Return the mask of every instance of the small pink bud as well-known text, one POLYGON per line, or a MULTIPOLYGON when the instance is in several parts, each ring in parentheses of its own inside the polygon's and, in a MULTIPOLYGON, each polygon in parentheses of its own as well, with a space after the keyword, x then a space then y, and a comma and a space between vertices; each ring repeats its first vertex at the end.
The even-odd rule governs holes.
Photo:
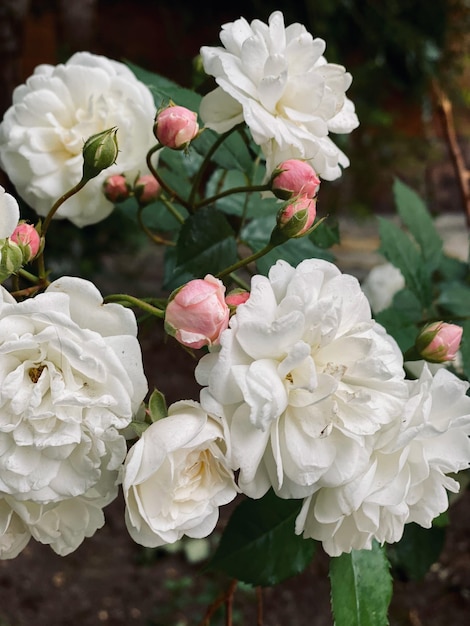
POLYGON ((141 206, 149 204, 157 199, 161 191, 161 187, 159 183, 153 175, 149 174, 139 177, 137 180, 134 187, 134 194, 141 206))
POLYGON ((159 142, 164 146, 174 149, 183 149, 197 136, 199 129, 196 113, 184 107, 175 105, 171 105, 159 112, 157 115, 154 127, 154 133, 159 142))
POLYGON ((301 196, 279 211, 277 222, 278 228, 283 234, 289 238, 294 238, 303 236, 313 225, 316 215, 316 200, 305 196, 301 196))
POLYGON ((112 175, 105 180, 103 184, 103 190, 106 198, 113 203, 117 203, 126 200, 130 195, 130 187, 123 175, 112 175))
POLYGON ((235 312, 237 307, 241 304, 245 303, 248 299, 250 295, 249 291, 241 290, 234 290, 227 295, 225 299, 226 304, 228 305, 230 309, 232 314, 235 312))
POLYGON ((165 329, 167 333, 174 337, 182 344, 188 347, 196 349, 206 346, 218 344, 221 333, 228 327, 229 317, 229 308, 224 300, 225 286, 220 280, 211 275, 206 275, 204 279, 195 279, 190 281, 171 295, 165 312, 165 329))
POLYGON ((287 200, 302 195, 313 198, 317 195, 320 184, 320 180, 312 167, 304 161, 293 159, 282 162, 274 171, 271 178, 271 188, 274 194, 280 199, 287 200))
POLYGON ((416 348, 420 355, 427 361, 434 363, 442 363, 448 361, 454 360, 459 349, 463 331, 461 327, 457 325, 439 321, 428 325, 422 329, 416 341, 416 348))
POLYGON ((35 227, 22 221, 15 229, 9 239, 18 245, 19 245, 23 252, 25 262, 29 261, 37 255, 41 245, 41 238, 35 227))

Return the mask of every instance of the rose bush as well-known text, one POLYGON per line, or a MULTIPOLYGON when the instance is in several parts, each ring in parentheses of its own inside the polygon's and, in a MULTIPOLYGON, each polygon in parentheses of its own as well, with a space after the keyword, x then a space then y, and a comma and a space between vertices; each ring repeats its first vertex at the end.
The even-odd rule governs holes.
POLYGON ((114 206, 101 192, 101 186, 108 175, 126 173, 130 178, 147 171, 146 154, 153 143, 151 131, 156 109, 149 89, 123 64, 98 55, 82 52, 73 55, 66 63, 55 66, 41 64, 26 82, 15 89, 12 106, 8 109, 0 126, 0 164, 10 178, 20 196, 41 216, 46 216, 54 202, 81 180, 83 159, 82 152, 84 141, 92 135, 112 127, 118 127, 118 138, 120 149, 116 164, 109 168, 61 206, 56 216, 68 219, 80 227, 99 222, 110 214, 114 206))

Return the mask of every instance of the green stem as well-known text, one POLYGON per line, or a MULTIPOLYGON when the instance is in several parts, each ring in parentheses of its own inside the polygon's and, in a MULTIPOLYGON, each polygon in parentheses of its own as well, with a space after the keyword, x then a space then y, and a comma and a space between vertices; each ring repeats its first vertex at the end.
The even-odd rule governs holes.
MULTIPOLYGON (((180 204, 186 208, 190 207, 189 206, 188 202, 179 196, 177 192, 168 185, 160 175, 156 169, 153 165, 151 159, 154 153, 155 153, 162 148, 162 144, 157 144, 152 148, 151 148, 147 154, 146 159, 147 165, 150 171, 159 183, 162 188, 172 199, 176 199, 180 204)), ((184 222, 184 220, 181 216, 181 222, 184 222)))
POLYGON ((20 275, 24 278, 28 280, 30 282, 34 284, 42 284, 42 279, 22 268, 18 271, 18 275, 20 275))
POLYGON ((217 278, 221 278, 227 275, 231 274, 237 270, 244 267, 250 263, 255 261, 269 252, 276 247, 277 244, 270 241, 266 246, 257 252, 247 257, 240 260, 216 275, 217 278))
POLYGON ((177 245, 172 241, 168 240, 155 234, 144 224, 142 215, 144 206, 140 206, 138 210, 137 216, 138 220, 140 226, 144 232, 152 242, 160 245, 173 246, 177 245))
POLYGON ((203 176, 214 154, 220 146, 230 134, 244 126, 244 122, 235 126, 218 137, 206 154, 202 163, 195 177, 188 201, 189 206, 194 206, 194 201, 203 176))
POLYGON ((136 306, 141 309, 154 316, 162 319, 166 316, 164 310, 158 308, 139 298, 126 294, 113 294, 111 295, 105 296, 104 301, 109 302, 126 303, 130 306, 136 306))
POLYGON ((268 184, 263 185, 245 186, 236 187, 229 189, 223 191, 211 197, 205 199, 200 202, 195 204, 194 207, 195 210, 207 205, 227 196, 238 193, 245 193, 268 191, 270 188, 268 184))
POLYGON ((47 215, 42 225, 41 231, 41 235, 45 238, 46 233, 53 218, 57 211, 64 202, 78 192, 85 186, 89 179, 82 178, 77 184, 59 198, 54 204, 47 215))

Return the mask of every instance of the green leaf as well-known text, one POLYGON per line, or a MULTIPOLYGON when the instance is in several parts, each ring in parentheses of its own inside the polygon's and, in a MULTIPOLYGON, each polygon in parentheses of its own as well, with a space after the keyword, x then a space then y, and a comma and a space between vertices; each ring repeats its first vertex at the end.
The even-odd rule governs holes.
POLYGON ((464 373, 467 380, 470 380, 470 321, 468 318, 463 324, 463 332, 461 345, 460 350, 462 358, 463 366, 464 373))
POLYGON ((384 626, 388 624, 387 613, 392 594, 392 581, 389 570, 389 566, 384 549, 374 542, 371 550, 354 550, 349 554, 345 554, 331 559, 330 564, 331 600, 335 626, 384 626))
POLYGON ((256 586, 267 586, 276 584, 303 571, 311 561, 316 547, 316 541, 302 538, 294 532, 295 520, 301 508, 301 502, 297 500, 286 500, 278 498, 271 490, 262 498, 258 500, 247 499, 241 502, 232 515, 225 529, 216 552, 208 567, 217 570, 221 570, 231 577, 256 586))
POLYGON ((163 418, 167 417, 168 413, 167 408, 165 397, 159 390, 155 389, 152 393, 149 399, 148 406, 148 413, 153 423, 163 418))
POLYGON ((392 567, 398 577, 407 580, 418 580, 423 578, 433 563, 437 561, 443 548, 446 534, 446 528, 433 525, 430 529, 426 529, 414 523, 406 524, 402 539, 397 543, 388 546, 387 551, 392 567))
POLYGON ((326 249, 340 242, 339 223, 329 223, 328 220, 324 220, 309 236, 310 240, 317 246, 321 248, 326 249))
POLYGON ((176 247, 169 247, 165 250, 164 257, 164 264, 163 289, 170 292, 186 283, 190 280, 197 277, 196 274, 187 269, 177 268, 176 261, 176 254, 177 252, 176 247))
POLYGON ((387 333, 393 337, 398 344, 401 351, 405 352, 414 345, 417 334, 417 328, 415 323, 404 313, 398 310, 393 307, 389 307, 375 315, 376 321, 386 328, 387 333))
POLYGON ((137 78, 147 86, 153 94, 156 106, 159 107, 167 105, 171 99, 176 105, 184 106, 194 111, 198 111, 201 99, 200 95, 189 89, 180 86, 176 83, 158 74, 148 71, 133 63, 126 62, 127 65, 137 78))
POLYGON ((181 229, 178 239, 176 257, 177 261, 176 272, 189 271, 195 275, 202 276, 209 273, 214 275, 231 265, 237 260, 237 247, 233 231, 225 216, 213 207, 204 207, 186 220, 181 229))
POLYGON ((403 222, 421 248, 421 253, 423 258, 433 270, 439 265, 442 254, 443 242, 435 227, 433 220, 424 202, 416 192, 396 178, 393 188, 397 210, 403 222))
POLYGON ((402 272, 407 286, 418 298, 424 306, 429 306, 432 301, 432 287, 429 267, 425 263, 415 242, 395 224, 382 218, 379 218, 380 252, 395 266, 402 272))
POLYGON ((452 315, 465 317, 469 315, 470 309, 470 288, 458 282, 453 282, 445 285, 438 299, 438 303, 444 310, 452 315))
MULTIPOLYGON (((253 167, 253 157, 246 143, 239 132, 235 131, 227 136, 223 142, 212 156, 212 161, 224 169, 228 170, 233 169, 237 169, 247 173, 251 171, 253 167)), ((190 145, 200 153, 204 156, 219 137, 213 130, 205 129, 190 145)))

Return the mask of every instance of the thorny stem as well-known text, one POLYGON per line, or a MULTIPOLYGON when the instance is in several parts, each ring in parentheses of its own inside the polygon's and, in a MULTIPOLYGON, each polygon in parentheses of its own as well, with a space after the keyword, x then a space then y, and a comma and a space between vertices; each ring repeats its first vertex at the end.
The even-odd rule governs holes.
POLYGON ((50 210, 44 221, 42 225, 41 234, 44 238, 51 222, 53 218, 57 211, 64 202, 78 192, 85 186, 89 179, 82 178, 77 184, 61 196, 54 204, 50 210))
POLYGON ((224 604, 226 605, 226 619, 225 626, 232 626, 233 623, 232 618, 232 614, 233 598, 238 582, 235 578, 231 582, 227 590, 225 590, 208 606, 204 617, 200 625, 201 626, 210 626, 210 620, 218 609, 224 604))

